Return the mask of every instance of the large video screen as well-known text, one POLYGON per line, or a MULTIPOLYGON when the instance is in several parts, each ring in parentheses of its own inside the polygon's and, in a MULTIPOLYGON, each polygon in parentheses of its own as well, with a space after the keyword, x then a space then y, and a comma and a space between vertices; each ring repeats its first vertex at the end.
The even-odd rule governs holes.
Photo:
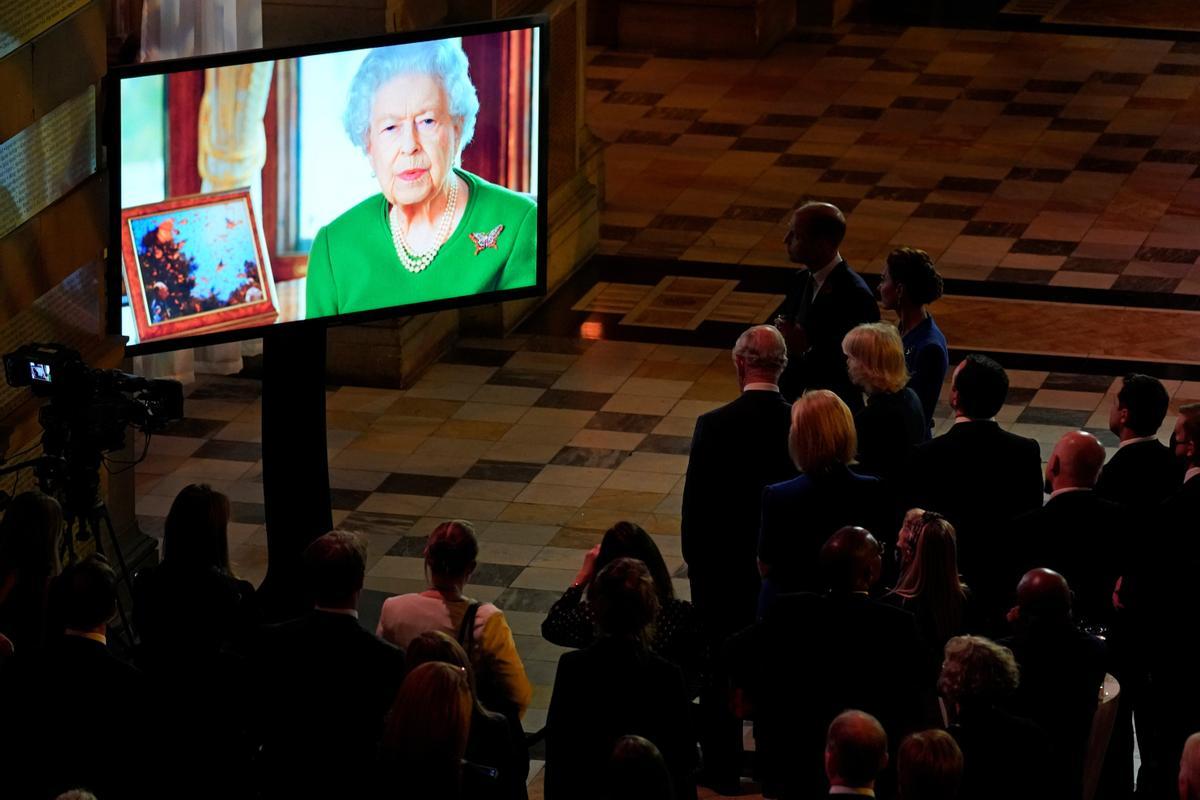
POLYGON ((545 20, 528 18, 357 42, 145 64, 113 71, 110 87, 109 165, 112 178, 112 238, 109 267, 110 329, 127 337, 131 354, 260 336, 270 325, 353 321, 538 295, 545 290, 546 207, 545 166, 545 20))

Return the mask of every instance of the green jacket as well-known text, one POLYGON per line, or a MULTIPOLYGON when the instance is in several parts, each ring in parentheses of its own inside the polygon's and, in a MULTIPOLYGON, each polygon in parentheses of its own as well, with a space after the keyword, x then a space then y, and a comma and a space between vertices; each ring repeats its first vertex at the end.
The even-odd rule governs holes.
POLYGON ((353 207, 317 232, 309 256, 306 291, 306 319, 322 317, 534 285, 537 278, 537 205, 531 198, 488 182, 462 169, 454 170, 470 187, 464 216, 429 266, 419 274, 406 271, 396 254, 388 218, 388 203, 381 192, 353 207), (469 235, 485 236, 503 224, 492 247, 479 248, 469 235))

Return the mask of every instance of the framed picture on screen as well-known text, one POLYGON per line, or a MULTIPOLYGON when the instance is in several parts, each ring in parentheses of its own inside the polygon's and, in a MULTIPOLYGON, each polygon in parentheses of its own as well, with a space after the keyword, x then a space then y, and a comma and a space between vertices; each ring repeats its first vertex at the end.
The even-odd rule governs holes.
POLYGON ((252 325, 273 323, 278 315, 274 280, 260 237, 248 189, 194 195, 123 209, 121 247, 125 290, 139 342, 185 334, 196 335, 252 325))

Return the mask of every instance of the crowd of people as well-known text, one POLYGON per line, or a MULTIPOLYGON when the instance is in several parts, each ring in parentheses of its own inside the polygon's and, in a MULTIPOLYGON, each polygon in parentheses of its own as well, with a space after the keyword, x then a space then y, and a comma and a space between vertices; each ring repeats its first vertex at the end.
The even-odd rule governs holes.
POLYGON ((503 610, 468 594, 480 547, 470 521, 438 524, 423 547, 427 590, 388 598, 373 633, 357 620, 368 559, 363 536, 335 530, 310 543, 302 559, 310 610, 295 619, 266 622, 253 586, 233 575, 228 552, 229 499, 205 485, 188 486, 177 495, 165 522, 161 562, 133 580, 133 620, 139 639, 128 664, 108 647, 108 626, 117 612, 117 575, 101 555, 58 564, 62 514, 54 500, 34 491, 14 498, 0 526, 0 747, 6 796, 130 798, 169 795, 272 798, 365 797, 525 799, 531 742, 545 736, 545 796, 551 800, 687 800, 703 785, 728 796, 743 793, 748 769, 767 798, 805 798, 841 794, 917 800, 1200 798, 1200 703, 1192 689, 1197 594, 1190 585, 1200 566, 1200 403, 1180 405, 1169 447, 1156 438, 1169 413, 1168 393, 1159 379, 1130 373, 1111 394, 1109 428, 1121 442, 1111 460, 1093 433, 1072 430, 1058 441, 1043 467, 1039 444, 997 424, 1010 385, 1004 368, 985 355, 969 354, 953 370, 947 398, 954 424, 933 437, 934 410, 950 361, 928 308, 942 288, 928 255, 902 247, 889 258, 880 293, 900 328, 868 318, 862 284, 836 252, 846 222, 834 207, 811 203, 795 212, 788 249, 805 268, 776 325, 749 328, 731 351, 741 395, 696 421, 682 502, 681 541, 691 600, 681 600, 656 540, 631 521, 606 531, 543 622, 544 639, 572 650, 560 657, 544 731, 524 730, 533 689, 503 610), (1103 685, 1120 686, 1112 728, 1095 724, 1103 685), (742 752, 745 722, 753 724, 754 757, 742 752), (1133 775, 1135 728, 1142 772, 1133 775))

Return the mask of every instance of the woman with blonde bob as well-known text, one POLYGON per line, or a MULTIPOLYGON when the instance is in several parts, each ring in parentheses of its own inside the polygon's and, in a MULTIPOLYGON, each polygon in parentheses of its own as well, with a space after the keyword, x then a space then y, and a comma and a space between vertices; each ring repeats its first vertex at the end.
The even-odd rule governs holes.
POLYGON ((844 402, 830 390, 808 391, 793 403, 789 445, 793 461, 802 474, 793 479, 764 488, 758 556, 763 583, 759 611, 762 615, 778 593, 823 590, 818 554, 827 539, 843 526, 861 526, 878 535, 894 529, 890 511, 892 504, 880 479, 858 473, 847 467, 856 452, 856 436, 853 416, 844 402))
POLYGON ((897 330, 890 323, 870 323, 856 326, 844 337, 842 345, 851 381, 866 394, 866 405, 855 415, 858 463, 864 471, 889 479, 898 474, 913 447, 925 440, 927 429, 921 401, 913 390, 907 387, 909 376, 905 363, 903 343, 897 330))

